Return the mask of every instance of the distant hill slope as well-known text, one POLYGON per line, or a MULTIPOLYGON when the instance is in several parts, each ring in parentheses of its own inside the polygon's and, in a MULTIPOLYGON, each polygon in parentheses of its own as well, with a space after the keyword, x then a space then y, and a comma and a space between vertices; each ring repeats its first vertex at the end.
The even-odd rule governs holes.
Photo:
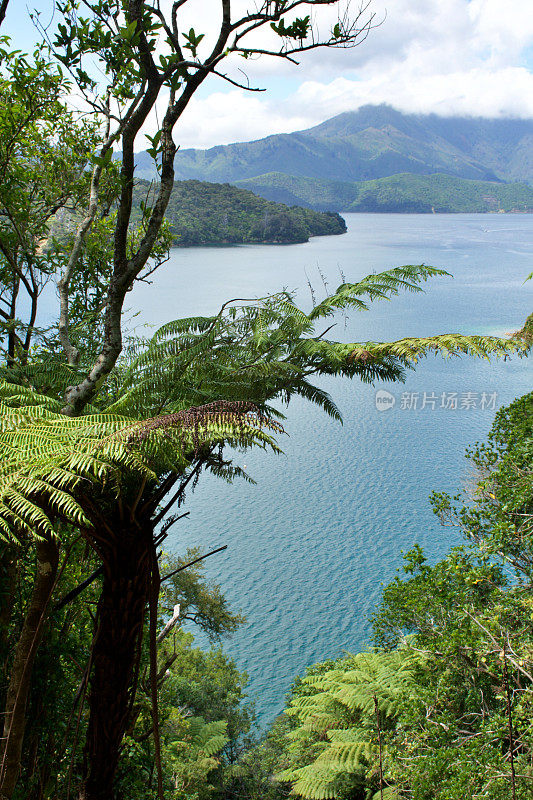
POLYGON ((533 211, 533 187, 523 183, 512 184, 464 179, 444 174, 423 175, 399 174, 375 180, 351 183, 320 180, 292 176, 279 173, 271 173, 237 182, 239 186, 249 189, 268 199, 289 204, 301 204, 320 210, 400 212, 424 213, 433 211, 437 213, 479 213, 495 211, 533 211))
MULTIPOLYGON (((247 190, 227 184, 215 184, 192 180, 176 182, 165 214, 176 237, 176 246, 256 243, 295 243, 308 241, 311 236, 340 234, 346 231, 345 221, 337 213, 325 213, 301 207, 290 207, 269 201, 247 190)), ((148 184, 140 181, 134 191, 134 204, 138 209, 146 197, 148 184)))
POLYGON ((533 211, 533 188, 526 184, 508 184, 485 182, 458 178, 450 175, 437 174, 429 176, 409 175, 392 176, 359 184, 357 197, 346 209, 347 211, 372 212, 451 213, 480 213, 500 211, 533 211))
POLYGON ((330 211, 338 211, 349 208, 356 198, 359 191, 359 183, 326 180, 295 176, 278 172, 273 172, 234 182, 237 186, 249 190, 266 199, 291 205, 303 205, 317 210, 330 211))
MULTIPOLYGON (((257 141, 213 147, 207 150, 179 150, 175 158, 176 178, 234 182, 274 172, 308 178, 349 182, 376 179, 402 173, 425 175, 440 173, 471 179, 533 182, 533 120, 470 118, 404 114, 388 106, 365 106, 354 112, 344 113, 308 130, 287 134, 273 135, 257 141)), ((153 178, 153 164, 145 152, 137 155, 137 173, 139 177, 153 178)))

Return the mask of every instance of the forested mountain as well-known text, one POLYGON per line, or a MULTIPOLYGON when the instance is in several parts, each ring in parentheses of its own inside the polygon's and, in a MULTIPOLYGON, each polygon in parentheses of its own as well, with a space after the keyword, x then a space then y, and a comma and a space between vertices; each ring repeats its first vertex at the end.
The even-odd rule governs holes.
POLYGON ((431 213, 477 213, 500 211, 533 211, 533 188, 525 183, 507 183, 471 180, 445 174, 421 175, 402 173, 374 180, 353 183, 297 177, 280 173, 271 173, 240 181, 236 184, 270 200, 290 204, 302 204, 318 210, 431 213))
MULTIPOLYGON (((386 105, 375 106, 367 105, 356 111, 344 113, 308 130, 287 134, 273 135, 257 141, 219 146, 204 150, 179 150, 175 158, 176 178, 233 182, 273 172, 312 178, 352 182, 386 177, 399 173, 426 175, 438 172, 477 180, 533 181, 533 120, 475 118, 404 114, 386 105)), ((149 178, 153 176, 153 163, 146 153, 138 153, 137 158, 137 176, 149 178)))
MULTIPOLYGON (((345 222, 338 214, 320 212, 297 206, 290 207, 263 199, 250 191, 227 184, 209 183, 192 180, 176 182, 166 212, 177 246, 255 243, 290 243, 307 242, 311 236, 339 234, 346 232, 345 222)), ((138 209, 143 201, 150 201, 153 190, 147 182, 140 181, 134 192, 134 202, 138 209)))

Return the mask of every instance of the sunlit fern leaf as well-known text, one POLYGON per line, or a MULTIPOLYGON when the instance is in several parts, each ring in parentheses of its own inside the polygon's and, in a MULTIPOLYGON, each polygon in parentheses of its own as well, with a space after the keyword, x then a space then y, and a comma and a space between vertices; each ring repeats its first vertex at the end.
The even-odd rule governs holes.
POLYGON ((352 773, 359 772, 367 766, 369 760, 376 754, 377 748, 368 738, 368 732, 366 732, 366 738, 362 732, 359 741, 350 743, 336 742, 332 743, 319 757, 317 764, 327 764, 333 769, 346 773, 352 773))
POLYGON ((40 394, 36 392, 31 388, 26 386, 14 384, 6 380, 0 380, 0 399, 4 404, 15 407, 20 406, 37 406, 49 409, 55 411, 60 411, 60 405, 58 401, 44 394, 40 394))
POLYGON ((191 317, 183 319, 174 320, 167 323, 159 328, 154 336, 155 341, 163 339, 170 336, 175 337, 181 334, 190 332, 203 333, 213 324, 215 317, 191 317))
POLYGON ((37 405, 15 408, 4 402, 0 407, 0 535, 14 537, 21 533, 32 533, 37 536, 50 535, 54 530, 54 519, 59 518, 87 529, 91 524, 80 491, 85 484, 97 483, 113 495, 120 491, 126 475, 156 484, 160 477, 171 472, 182 474, 199 447, 228 443, 236 447, 260 446, 278 450, 273 435, 282 431, 279 424, 250 403, 225 403, 221 402, 145 420, 134 420, 114 414, 93 414, 76 418, 68 418, 37 405))
POLYGON ((326 765, 317 765, 313 764, 294 771, 287 771, 280 773, 275 776, 276 780, 280 782, 292 781, 292 794, 313 800, 334 800, 338 795, 340 786, 339 775, 338 771, 326 765))
MULTIPOLYGON (((379 358, 388 355, 399 359, 405 363, 416 363, 419 359, 432 353, 437 354, 446 358, 463 355, 470 355, 488 360, 492 357, 505 357, 513 353, 523 355, 527 352, 523 342, 518 339, 506 339, 490 336, 466 336, 458 334, 444 334, 431 337, 412 338, 411 337, 388 343, 367 343, 365 347, 370 357, 379 358)), ((358 350, 354 349, 354 357, 358 350)))

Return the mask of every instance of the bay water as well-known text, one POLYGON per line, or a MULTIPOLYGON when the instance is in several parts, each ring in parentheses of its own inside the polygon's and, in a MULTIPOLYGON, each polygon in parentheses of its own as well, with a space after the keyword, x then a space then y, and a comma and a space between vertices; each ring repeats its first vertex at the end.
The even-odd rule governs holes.
MULTIPOLYGON (((277 456, 259 451, 234 456, 257 483, 238 482, 231 486, 205 475, 184 505, 190 516, 177 524, 166 548, 179 555, 196 545, 205 551, 227 544, 229 549, 205 561, 207 577, 219 583, 233 608, 242 610, 248 621, 223 647, 249 675, 248 693, 255 701, 261 724, 267 724, 284 706, 284 695, 295 676, 313 662, 360 650, 369 641, 369 616, 379 601, 382 582, 388 582, 401 564, 402 553, 418 542, 433 562, 461 539, 453 529, 440 527, 427 501, 432 490, 456 492, 473 481, 472 468, 463 455, 466 447, 486 437, 497 408, 532 389, 531 360, 515 358, 490 363, 469 358, 447 360, 431 357, 422 361, 402 385, 366 385, 340 378, 320 379, 343 413, 343 426, 302 400, 293 401, 286 411, 286 435, 279 440, 285 455, 277 456), (376 392, 389 392, 377 408, 376 392)), ((318 299, 344 280, 355 281, 369 273, 405 264, 431 264, 453 274, 428 281, 424 294, 406 294, 373 304, 370 311, 339 316, 330 335, 345 341, 387 340, 449 332, 502 334, 517 330, 533 308, 533 282, 523 283, 533 268, 533 215, 346 215, 348 232, 342 236, 314 238, 308 244, 175 249, 150 284, 137 284, 128 301, 136 325, 158 326, 178 317, 215 313, 228 298, 260 297, 283 288, 296 291, 298 302, 311 307, 309 280, 318 299)))

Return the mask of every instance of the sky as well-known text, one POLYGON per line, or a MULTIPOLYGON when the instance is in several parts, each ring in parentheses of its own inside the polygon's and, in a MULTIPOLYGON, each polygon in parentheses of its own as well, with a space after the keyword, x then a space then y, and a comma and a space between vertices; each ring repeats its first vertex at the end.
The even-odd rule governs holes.
MULTIPOLYGON (((268 135, 308 128, 340 113, 358 109, 361 105, 387 103, 404 112, 473 116, 533 118, 533 0, 373 0, 370 7, 377 25, 362 44, 350 50, 317 50, 302 57, 298 66, 265 57, 253 62, 238 59, 229 65, 229 75, 240 77, 244 68, 252 85, 266 89, 261 93, 251 93, 235 88, 216 77, 207 80, 191 102, 175 133, 181 147, 204 147, 262 138, 268 135)), ((51 15, 54 0, 11 0, 3 30, 18 48, 28 50, 39 37, 29 18, 29 9, 41 9, 43 20, 51 15)), ((220 0, 192 0, 183 7, 183 27, 206 33, 203 45, 207 48, 216 34, 220 0)), ((330 30, 339 11, 321 9, 314 20, 319 30, 330 30)), ((237 12, 255 6, 255 0, 233 0, 237 12)), ((352 15, 357 3, 351 3, 352 15)))

